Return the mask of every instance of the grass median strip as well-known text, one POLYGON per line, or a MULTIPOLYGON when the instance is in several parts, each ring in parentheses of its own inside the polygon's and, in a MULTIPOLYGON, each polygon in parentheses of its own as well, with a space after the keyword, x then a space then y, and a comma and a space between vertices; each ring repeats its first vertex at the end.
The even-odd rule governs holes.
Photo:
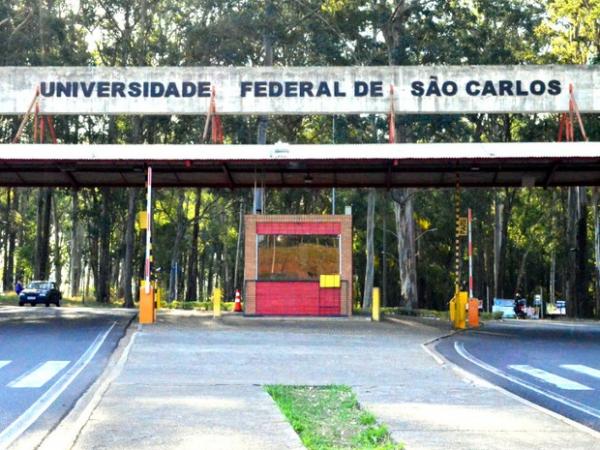
POLYGON ((387 428, 383 425, 377 424, 376 418, 370 413, 362 409, 350 387, 341 385, 315 386, 301 386, 269 385, 264 388, 272 397, 300 437, 304 445, 310 450, 345 449, 366 449, 395 450, 404 449, 403 445, 394 443, 387 428))

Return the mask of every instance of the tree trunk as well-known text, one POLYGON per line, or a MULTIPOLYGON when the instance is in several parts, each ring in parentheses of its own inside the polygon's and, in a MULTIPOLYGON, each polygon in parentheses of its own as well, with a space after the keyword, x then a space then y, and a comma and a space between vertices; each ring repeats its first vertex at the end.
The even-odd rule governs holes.
POLYGON ((71 220, 72 224, 71 237, 70 260, 69 269, 70 267, 70 288, 71 296, 75 297, 80 295, 81 267, 81 261, 82 233, 80 221, 79 204, 79 191, 75 188, 71 190, 71 220))
POLYGON ((576 240, 577 244, 576 251, 576 286, 575 290, 576 294, 576 317, 587 317, 591 315, 591 306, 588 300, 589 276, 589 272, 587 262, 588 251, 587 250, 587 215, 588 209, 587 188, 583 187, 579 187, 577 192, 578 194, 578 208, 577 235, 576 240))
POLYGON ((600 190, 596 187, 593 195, 592 206, 594 209, 594 242, 595 274, 595 317, 600 320, 600 206, 600 190))
POLYGON ((197 281, 198 267, 198 251, 199 229, 199 217, 202 198, 202 189, 198 188, 196 191, 196 195, 194 207, 194 215, 192 229, 192 234, 191 247, 188 261, 187 276, 187 287, 185 299, 188 301, 195 301, 198 297, 197 281))
POLYGON ((515 298, 517 293, 521 293, 525 291, 523 291, 523 280, 525 275, 526 263, 529 254, 531 250, 531 246, 529 246, 524 253, 520 262, 519 267, 515 289, 515 298))
POLYGON ((587 285, 588 278, 586 261, 587 239, 586 233, 587 229, 587 202, 586 189, 583 187, 570 187, 568 191, 567 229, 568 255, 569 278, 568 282, 567 313, 570 317, 579 317, 582 312, 583 303, 586 297, 587 285))
MULTIPOLYGON (((551 252, 550 272, 549 279, 549 299, 548 299, 551 303, 555 303, 556 297, 556 261, 557 245, 558 237, 556 219, 557 215, 555 212, 550 220, 552 241, 551 252)), ((557 192, 555 188, 552 193, 552 205, 557 205, 557 192)))
POLYGON ((205 249, 209 252, 208 255, 208 271, 206 281, 206 295, 207 299, 210 299, 212 295, 213 285, 213 272, 216 264, 215 257, 215 251, 212 245, 205 249))
POLYGON ((123 283, 124 307, 129 308, 134 307, 134 300, 132 292, 133 270, 134 238, 134 234, 136 211, 136 202, 137 188, 128 188, 128 207, 127 218, 125 228, 125 254, 123 264, 123 283))
POLYGON ((40 280, 44 280, 48 278, 49 236, 50 238, 50 218, 52 191, 50 188, 41 188, 38 193, 37 214, 36 251, 36 260, 34 274, 36 279, 40 280))
POLYGON ((101 198, 99 224, 99 248, 98 279, 96 280, 96 301, 99 303, 108 303, 110 299, 110 231, 111 227, 110 216, 110 188, 100 188, 101 198))
POLYGON ((55 282, 59 290, 62 283, 62 264, 61 247, 60 224, 60 217, 57 209, 58 203, 56 198, 52 205, 53 217, 54 245, 53 258, 55 277, 55 282))
POLYGON ((4 258, 2 282, 4 292, 12 290, 10 280, 12 275, 9 269, 9 243, 12 232, 12 224, 10 219, 11 215, 11 195, 12 189, 7 187, 6 192, 6 207, 4 217, 4 228, 3 251, 4 258))
POLYGON ((405 307, 411 309, 417 308, 418 304, 417 277, 416 270, 415 233, 415 227, 413 215, 413 205, 412 198, 414 190, 403 188, 392 190, 392 196, 395 202, 394 208, 396 227, 396 231, 398 242, 398 253, 399 271, 402 299, 405 307))
POLYGON ((13 207, 9 219, 11 223, 9 237, 8 253, 7 257, 8 261, 7 265, 8 283, 5 287, 6 290, 12 291, 16 280, 15 267, 15 254, 17 230, 14 224, 16 215, 19 214, 19 191, 15 188, 13 199, 13 207))
POLYGON ((372 305, 372 293, 374 281, 374 238, 375 218, 376 190, 373 188, 368 188, 368 195, 367 218, 366 243, 366 252, 365 275, 363 298, 363 309, 369 310, 372 305))
POLYGON ((240 201, 239 217, 238 228, 238 232, 236 246, 236 250, 234 268, 234 275, 233 282, 235 290, 241 288, 241 284, 239 280, 239 273, 241 250, 241 245, 243 238, 243 231, 244 233, 243 224, 244 200, 243 196, 240 201))
POLYGON ((497 194, 495 200, 494 246, 494 289, 493 296, 496 298, 501 298, 505 296, 504 285, 504 278, 506 255, 505 257, 508 231, 508 224, 516 192, 514 189, 505 189, 503 197, 497 194))
POLYGON ((382 250, 381 254, 382 256, 381 263, 382 277, 381 281, 382 287, 381 294, 381 303, 383 307, 388 306, 387 274, 387 207, 387 199, 384 195, 383 199, 382 212, 382 224, 383 228, 382 233, 382 250))
POLYGON ((494 228, 494 235, 493 278, 493 297, 497 298, 501 297, 501 277, 502 269, 503 239, 502 228, 503 230, 503 216, 504 204, 497 194, 496 196, 494 206, 495 215, 494 228))
POLYGON ((176 283, 179 276, 180 266, 179 262, 181 242, 182 241, 187 223, 185 216, 184 204, 185 196, 185 192, 183 189, 179 189, 177 193, 178 197, 176 233, 171 252, 171 267, 169 281, 169 286, 168 290, 169 294, 169 300, 176 300, 176 283))
POLYGON ((551 303, 555 303, 556 297, 555 293, 556 279, 556 250, 554 247, 551 251, 551 264, 550 268, 549 287, 549 300, 551 303))
POLYGON ((203 301, 208 299, 208 295, 206 289, 206 279, 205 272, 207 253, 207 247, 205 245, 204 250, 201 254, 200 259, 200 264, 198 276, 199 297, 203 301))

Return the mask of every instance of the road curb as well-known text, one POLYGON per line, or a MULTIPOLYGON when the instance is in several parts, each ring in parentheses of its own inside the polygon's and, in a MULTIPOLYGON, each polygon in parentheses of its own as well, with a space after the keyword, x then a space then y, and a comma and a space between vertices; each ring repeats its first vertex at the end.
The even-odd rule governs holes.
POLYGON ((130 350, 141 327, 131 327, 137 315, 132 316, 125 328, 125 332, 119 341, 105 368, 94 383, 89 387, 55 428, 48 433, 36 448, 40 450, 71 449, 76 442, 82 430, 85 426, 112 383, 121 372, 128 358, 130 350))
POLYGON ((479 386, 493 389, 503 394, 508 397, 560 421, 565 424, 594 437, 600 440, 600 432, 575 421, 523 398, 513 393, 502 387, 492 383, 475 374, 471 373, 452 362, 446 358, 435 349, 435 344, 441 340, 452 336, 464 330, 457 330, 447 335, 435 338, 422 344, 423 349, 427 353, 442 366, 447 366, 465 380, 474 383, 479 386), (441 365, 438 361, 442 361, 441 365))
MULTIPOLYGON (((434 329, 439 332, 445 333, 449 332, 446 330, 442 330, 434 324, 430 324, 426 323, 420 320, 411 320, 409 315, 404 318, 400 318, 396 316, 391 316, 383 314, 382 317, 382 321, 384 321, 401 324, 417 328, 421 328, 434 329)), ((450 333, 452 333, 458 330, 454 330, 450 333)))

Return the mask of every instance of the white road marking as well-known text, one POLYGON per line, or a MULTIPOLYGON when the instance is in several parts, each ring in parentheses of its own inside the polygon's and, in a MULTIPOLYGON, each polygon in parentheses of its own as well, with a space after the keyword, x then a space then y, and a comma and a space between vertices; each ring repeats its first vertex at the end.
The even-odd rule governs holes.
POLYGON ((508 367, 513 370, 519 371, 535 378, 542 380, 542 381, 553 385, 564 390, 593 390, 592 388, 577 382, 543 370, 527 365, 509 365, 508 367))
POLYGON ((13 361, 10 360, 0 360, 0 369, 9 364, 13 361))
POLYGON ((45 412, 52 404, 68 387, 89 363, 101 347, 105 340, 116 324, 116 320, 105 332, 101 332, 77 361, 20 416, 0 433, 0 449, 6 448, 13 442, 45 412))
POLYGON ((559 366, 560 367, 593 377, 599 379, 600 379, 600 370, 589 367, 584 365, 572 364, 564 364, 559 366))
POLYGON ((8 384, 7 387, 12 388, 40 388, 53 378, 71 362, 69 361, 46 361, 8 384))
POLYGON ((480 360, 465 349, 463 344, 459 342, 454 342, 455 349, 460 356, 481 368, 495 375, 505 379, 522 387, 530 390, 538 394, 596 418, 600 420, 600 410, 594 408, 563 396, 559 394, 544 390, 543 388, 539 387, 517 377, 506 373, 480 360))

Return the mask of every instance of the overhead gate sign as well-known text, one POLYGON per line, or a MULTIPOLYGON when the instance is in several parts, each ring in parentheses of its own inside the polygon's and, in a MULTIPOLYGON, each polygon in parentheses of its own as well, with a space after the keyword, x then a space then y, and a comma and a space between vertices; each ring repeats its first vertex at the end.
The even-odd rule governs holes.
POLYGON ((206 114, 214 91, 216 113, 226 115, 275 114, 336 114, 389 113, 392 107, 399 114, 534 113, 564 112, 568 107, 569 86, 574 85, 575 98, 582 112, 600 112, 600 68, 596 66, 541 66, 396 66, 374 67, 146 67, 0 67, 0 114, 24 114, 38 88, 40 93, 40 109, 42 113, 59 114, 206 114))

